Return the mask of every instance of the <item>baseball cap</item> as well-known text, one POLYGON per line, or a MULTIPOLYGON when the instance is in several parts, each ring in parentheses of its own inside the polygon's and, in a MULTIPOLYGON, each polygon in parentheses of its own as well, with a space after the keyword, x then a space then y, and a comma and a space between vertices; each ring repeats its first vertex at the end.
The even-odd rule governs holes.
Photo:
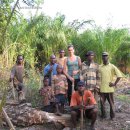
POLYGON ((77 85, 78 86, 85 86, 85 85, 84 81, 79 81, 77 85))
POLYGON ((86 55, 87 56, 94 55, 96 54, 92 51, 88 51, 86 55))
POLYGON ((108 56, 110 54, 108 52, 104 52, 103 51, 102 56, 108 56))

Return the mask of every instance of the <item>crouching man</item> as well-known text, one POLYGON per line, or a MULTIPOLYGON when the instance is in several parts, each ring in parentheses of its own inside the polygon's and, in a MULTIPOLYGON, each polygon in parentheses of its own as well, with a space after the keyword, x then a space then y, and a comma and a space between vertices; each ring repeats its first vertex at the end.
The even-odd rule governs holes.
POLYGON ((92 95, 91 91, 87 90, 85 90, 85 83, 83 81, 79 81, 78 84, 78 90, 74 92, 73 93, 71 99, 71 104, 70 102, 71 110, 71 119, 73 123, 73 124, 72 128, 75 129, 76 129, 76 124, 81 115, 82 113, 83 115, 82 119, 83 118, 87 118, 91 120, 91 130, 95 130, 95 122, 97 118, 97 113, 96 102, 93 95, 92 95))

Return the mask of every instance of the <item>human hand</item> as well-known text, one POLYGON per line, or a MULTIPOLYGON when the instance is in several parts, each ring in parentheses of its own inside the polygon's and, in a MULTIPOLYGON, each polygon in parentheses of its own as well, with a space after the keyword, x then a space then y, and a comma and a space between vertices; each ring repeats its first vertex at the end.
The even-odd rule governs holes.
POLYGON ((71 82, 74 82, 74 78, 70 77, 69 78, 71 82))
POLYGON ((109 87, 113 87, 117 85, 116 84, 111 82, 109 83, 109 87))
POLYGON ((53 68, 53 65, 52 65, 49 70, 49 72, 52 72, 53 68))
POLYGON ((86 109, 86 106, 84 105, 79 105, 79 109, 86 109))
POLYGON ((74 75, 76 75, 78 72, 78 70, 75 70, 71 73, 74 75))

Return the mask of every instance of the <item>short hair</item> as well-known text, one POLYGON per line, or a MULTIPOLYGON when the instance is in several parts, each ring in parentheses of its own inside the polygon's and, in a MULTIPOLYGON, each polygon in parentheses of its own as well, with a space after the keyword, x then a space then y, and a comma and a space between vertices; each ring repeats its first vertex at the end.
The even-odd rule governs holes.
POLYGON ((17 60, 20 56, 23 57, 24 60, 24 56, 22 54, 18 54, 20 55, 17 55, 17 60))
POLYGON ((43 81, 47 80, 48 79, 49 81, 49 77, 45 76, 44 77, 43 81))

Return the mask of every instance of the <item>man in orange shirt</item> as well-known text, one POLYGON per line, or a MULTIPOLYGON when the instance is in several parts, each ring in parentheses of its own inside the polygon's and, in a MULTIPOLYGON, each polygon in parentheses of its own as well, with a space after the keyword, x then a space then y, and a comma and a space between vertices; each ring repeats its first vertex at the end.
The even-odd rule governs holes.
POLYGON ((80 117, 81 112, 82 108, 84 112, 83 112, 85 117, 91 119, 91 130, 95 130, 95 126, 94 125, 97 117, 97 113, 96 102, 93 95, 92 95, 91 91, 87 90, 85 90, 85 83, 83 81, 79 81, 78 84, 78 90, 73 93, 71 99, 71 104, 70 102, 71 110, 72 110, 71 113, 71 118, 73 123, 73 127, 75 130, 76 126, 76 122, 79 117, 80 117))

